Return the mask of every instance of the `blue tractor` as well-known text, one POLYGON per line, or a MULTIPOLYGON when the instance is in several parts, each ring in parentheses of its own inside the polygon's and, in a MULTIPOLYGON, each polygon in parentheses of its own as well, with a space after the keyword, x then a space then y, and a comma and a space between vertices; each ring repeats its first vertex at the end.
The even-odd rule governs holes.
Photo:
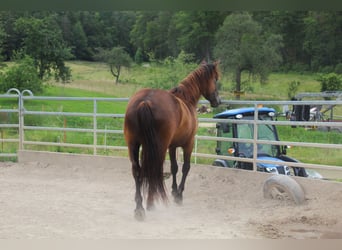
MULTIPOLYGON (((269 160, 277 162, 276 164, 264 163, 257 162, 257 171, 278 174, 290 175, 315 178, 321 178, 320 174, 312 170, 309 170, 302 167, 290 167, 286 165, 286 162, 297 162, 299 161, 286 155, 287 146, 257 143, 257 159, 262 160, 269 160)), ((247 108, 230 109, 215 115, 214 118, 219 119, 225 119, 225 122, 219 122, 216 124, 218 137, 246 139, 254 140, 254 125, 251 123, 233 123, 234 120, 248 120, 252 121, 254 119, 255 109, 254 107, 245 107, 247 108)), ((230 141, 217 141, 216 153, 219 155, 223 155, 247 158, 253 158, 253 143, 230 141)), ((264 124, 258 124, 258 140, 275 141, 279 141, 277 130, 274 125, 264 124)), ((223 167, 236 168, 249 170, 253 170, 253 164, 249 162, 221 159, 219 158, 214 161, 213 165, 223 167)), ((262 107, 258 109, 258 120, 272 120, 275 115, 275 110, 272 108, 262 107)))

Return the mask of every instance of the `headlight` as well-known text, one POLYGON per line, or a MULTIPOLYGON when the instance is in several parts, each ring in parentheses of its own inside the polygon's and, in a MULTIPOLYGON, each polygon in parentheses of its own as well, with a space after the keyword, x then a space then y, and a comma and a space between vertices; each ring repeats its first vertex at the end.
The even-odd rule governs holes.
POLYGON ((285 167, 284 165, 285 175, 291 175, 290 168, 289 167, 285 165, 285 167))
POLYGON ((278 173, 277 169, 275 168, 266 167, 266 172, 271 173, 278 173))

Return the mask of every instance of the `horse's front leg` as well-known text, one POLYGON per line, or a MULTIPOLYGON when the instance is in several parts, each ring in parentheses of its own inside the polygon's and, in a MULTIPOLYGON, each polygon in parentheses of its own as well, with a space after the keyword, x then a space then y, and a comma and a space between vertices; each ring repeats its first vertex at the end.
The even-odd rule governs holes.
POLYGON ((176 197, 178 193, 177 177, 178 167, 176 156, 176 147, 170 147, 169 150, 169 154, 170 158, 171 166, 172 182, 172 194, 176 200, 176 197))

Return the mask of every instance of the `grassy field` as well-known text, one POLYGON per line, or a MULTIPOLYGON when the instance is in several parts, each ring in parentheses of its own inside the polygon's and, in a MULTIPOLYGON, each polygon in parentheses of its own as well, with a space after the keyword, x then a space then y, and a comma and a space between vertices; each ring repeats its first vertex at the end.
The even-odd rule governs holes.
MULTIPOLYGON (((187 68, 180 69, 174 66, 168 68, 156 65, 135 66, 130 69, 124 69, 120 78, 120 83, 116 85, 113 77, 110 73, 108 67, 102 63, 98 63, 78 61, 74 61, 66 63, 72 69, 72 79, 71 83, 63 84, 53 82, 51 83, 59 88, 49 88, 45 94, 49 95, 78 96, 87 96, 96 94, 97 96, 128 97, 142 87, 163 87, 170 88, 174 86, 197 66, 193 64, 187 68)), ((316 80, 317 76, 312 74, 282 73, 274 73, 269 76, 268 84, 260 84, 258 81, 246 83, 245 91, 245 95, 241 96, 241 99, 252 100, 288 100, 287 94, 290 82, 299 81, 300 85, 297 92, 319 92, 320 88, 320 83, 316 80)), ((232 91, 234 85, 230 76, 221 71, 221 77, 220 82, 222 87, 220 93, 223 99, 234 99, 232 91)), ((247 82, 248 76, 244 75, 242 81, 247 82)))
MULTIPOLYGON (((168 67, 157 65, 134 66, 130 69, 123 69, 120 83, 116 85, 107 65, 100 63, 73 61, 66 64, 72 69, 72 82, 64 84, 53 82, 46 84, 43 95, 48 96, 89 97, 128 97, 141 88, 150 86, 164 88, 170 88, 174 86, 192 70, 197 66, 180 68, 174 65, 168 67)), ((319 92, 320 84, 316 79, 316 75, 288 73, 275 73, 270 75, 268 83, 250 82, 245 86, 245 95, 241 96, 241 100, 288 100, 287 94, 290 83, 294 81, 301 82, 297 92, 319 92)), ((300 127, 294 128, 282 126, 278 128, 280 139, 284 141, 300 141, 330 143, 342 143, 342 133, 314 131, 300 127)), ((297 147, 290 150, 289 155, 304 162, 338 165, 342 167, 342 154, 336 150, 325 150, 321 149, 297 147)), ((25 131, 25 140, 36 140, 60 142, 70 142, 84 144, 93 142, 93 133, 87 133, 39 131, 25 131)), ((57 101, 27 101, 24 106, 29 110, 61 111, 70 112, 92 112, 93 106, 91 102, 57 101)), ((91 117, 34 117, 26 116, 24 125, 92 128, 93 122, 91 117)), ((104 113, 113 113, 124 114, 127 103, 100 102, 97 112, 104 113)), ((125 145, 122 135, 112 134, 100 134, 97 139, 99 145, 125 145)), ((222 74, 220 95, 224 99, 234 99, 232 92, 233 84, 229 76, 222 74)), ((98 122, 98 127, 102 129, 112 129, 117 130, 122 129, 122 119, 102 118, 98 122)), ((215 153, 216 141, 199 141, 198 146, 198 152, 205 153, 215 153)), ((91 153, 91 149, 64 148, 51 146, 50 150, 65 152, 74 152, 91 153)), ((204 135, 215 135, 215 128, 200 128, 198 133, 204 135)), ((4 108, 17 105, 15 101, 1 100, 1 107, 4 108)), ((11 132, 1 130, 2 136, 15 137, 15 131, 11 132)), ((111 150, 102 150, 102 154, 112 155, 118 153, 111 150)), ((214 109, 212 113, 202 116, 209 117, 223 109, 214 109)), ((2 148, 2 151, 13 151, 16 145, 12 144, 11 149, 2 148)), ((201 163, 211 164, 212 160, 200 159, 201 163)), ((37 149, 47 146, 27 146, 28 148, 37 149)), ((248 81, 248 76, 244 75, 243 81, 248 81)), ((118 154, 127 155, 126 151, 118 154)), ((342 115, 341 108, 337 111, 342 115)), ((17 116, 10 119, 16 120, 17 116)))

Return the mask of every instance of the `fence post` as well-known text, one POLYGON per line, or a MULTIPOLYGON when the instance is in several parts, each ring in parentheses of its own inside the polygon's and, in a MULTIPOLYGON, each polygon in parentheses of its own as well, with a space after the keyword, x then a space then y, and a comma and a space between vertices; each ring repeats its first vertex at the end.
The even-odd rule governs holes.
POLYGON ((96 155, 97 155, 97 101, 95 98, 93 104, 93 154, 96 155))
POLYGON ((19 115, 20 119, 19 120, 19 126, 20 132, 19 134, 20 138, 20 142, 19 149, 22 150, 24 149, 24 116, 25 112, 24 105, 24 94, 27 93, 31 96, 33 96, 33 94, 30 90, 26 89, 21 92, 21 94, 18 89, 19 95, 19 99, 20 105, 19 110, 20 108, 19 115))
POLYGON ((19 146, 18 144, 19 150, 22 150, 23 148, 23 108, 22 93, 16 88, 11 88, 5 93, 9 94, 14 91, 18 96, 18 120, 19 126, 18 130, 19 134, 19 146))
POLYGON ((24 115, 22 94, 19 94, 19 150, 21 150, 23 149, 24 133, 23 126, 24 128, 24 115))
POLYGON ((257 125, 258 117, 258 108, 259 108, 258 104, 254 104, 255 108, 253 124, 253 171, 257 171, 257 160, 258 146, 257 142, 258 138, 258 123, 257 125))

